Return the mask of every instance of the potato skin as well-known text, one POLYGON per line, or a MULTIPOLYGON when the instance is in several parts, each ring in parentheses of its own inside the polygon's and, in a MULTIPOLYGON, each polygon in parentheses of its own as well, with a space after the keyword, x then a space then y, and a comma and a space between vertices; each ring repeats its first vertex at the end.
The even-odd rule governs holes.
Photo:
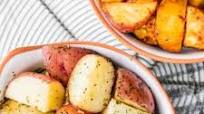
POLYGON ((91 55, 87 55, 80 59, 73 71, 68 84, 69 98, 70 102, 74 105, 85 111, 95 113, 101 112, 109 102, 111 95, 112 88, 114 81, 115 76, 114 73, 114 69, 112 63, 107 59, 103 57, 98 55, 90 54, 91 55))
POLYGON ((185 18, 186 14, 187 0, 163 0, 158 8, 157 12, 156 23, 156 32, 157 38, 156 38, 160 47, 170 52, 180 52, 182 47, 183 37, 184 39, 184 34, 185 18))
POLYGON ((150 18, 155 11, 156 10, 157 2, 151 2, 143 4, 133 3, 128 3, 124 2, 122 3, 104 3, 102 4, 102 8, 106 17, 110 22, 113 26, 121 32, 125 33, 134 32, 135 29, 139 28, 145 24, 150 18))
POLYGON ((54 114, 54 112, 45 113, 41 112, 34 108, 32 108, 26 105, 21 104, 15 101, 9 100, 7 101, 3 104, 0 106, 0 114, 54 114))
POLYGON ((187 16, 186 29, 186 33, 184 41, 184 46, 189 47, 191 47, 199 49, 204 49, 204 12, 201 10, 195 7, 189 6, 188 5, 187 12, 187 16))
POLYGON ((153 45, 157 45, 157 42, 155 34, 155 18, 153 18, 147 22, 148 23, 144 25, 140 28, 135 30, 134 33, 138 39, 139 39, 148 44, 153 45))
POLYGON ((142 110, 146 112, 153 113, 155 109, 155 105, 153 96, 150 90, 146 84, 133 73, 127 70, 128 69, 119 68, 117 71, 117 78, 115 90, 115 94, 114 96, 116 100, 123 102, 132 106, 138 109, 142 110))
POLYGON ((110 99, 112 100, 110 101, 108 106, 106 108, 102 113, 103 114, 152 114, 150 113, 144 112, 140 110, 127 105, 114 99, 110 99))
POLYGON ((69 78, 74 67, 80 58, 84 56, 85 55, 92 53, 92 51, 86 49, 78 48, 74 48, 66 46, 44 46, 43 49, 44 61, 46 68, 48 71, 50 75, 50 76, 59 81, 65 86, 66 86, 69 78))
POLYGON ((86 112, 79 109, 70 104, 68 105, 66 105, 60 108, 56 113, 57 114, 92 114, 87 112, 86 112))
POLYGON ((68 78, 65 70, 63 64, 63 60, 62 55, 61 57, 63 51, 61 51, 60 47, 58 50, 58 47, 46 46, 44 48, 43 46, 42 52, 44 56, 44 63, 48 72, 49 72, 50 76, 53 77, 53 78, 58 80, 64 84, 65 84, 65 83, 68 78))

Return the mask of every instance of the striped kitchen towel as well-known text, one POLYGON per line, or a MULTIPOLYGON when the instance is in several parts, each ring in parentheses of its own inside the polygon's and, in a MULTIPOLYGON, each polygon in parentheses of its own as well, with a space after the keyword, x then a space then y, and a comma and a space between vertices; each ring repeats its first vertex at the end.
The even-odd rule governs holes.
POLYGON ((98 42, 107 44, 123 50, 132 55, 136 57, 148 67, 158 78, 164 86, 168 92, 176 109, 178 114, 204 114, 204 63, 190 64, 174 64, 157 62, 141 56, 135 53, 121 44, 104 28, 102 24, 97 18, 87 0, 0 0, 0 60, 11 50, 17 47, 37 44, 41 44, 57 42, 65 41, 70 40, 77 40, 98 42))

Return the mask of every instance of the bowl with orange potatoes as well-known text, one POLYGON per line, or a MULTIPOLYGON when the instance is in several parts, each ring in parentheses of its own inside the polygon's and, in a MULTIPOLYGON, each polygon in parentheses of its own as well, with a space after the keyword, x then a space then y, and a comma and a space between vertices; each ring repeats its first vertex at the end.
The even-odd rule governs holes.
POLYGON ((141 63, 139 61, 128 54, 118 49, 104 44, 88 42, 80 42, 70 42, 37 46, 19 48, 9 53, 7 57, 1 62, 0 69, 0 113, 3 114, 77 114, 113 114, 117 113, 124 114, 162 114, 166 113, 171 114, 175 114, 175 110, 167 93, 159 82, 152 73, 141 63))
POLYGON ((177 63, 191 63, 200 62, 204 61, 204 22, 204 12, 203 8, 204 4, 203 0, 181 0, 177 1, 171 0, 89 0, 90 4, 98 17, 104 25, 113 35, 117 39, 123 44, 140 54, 158 61, 164 62, 177 63))

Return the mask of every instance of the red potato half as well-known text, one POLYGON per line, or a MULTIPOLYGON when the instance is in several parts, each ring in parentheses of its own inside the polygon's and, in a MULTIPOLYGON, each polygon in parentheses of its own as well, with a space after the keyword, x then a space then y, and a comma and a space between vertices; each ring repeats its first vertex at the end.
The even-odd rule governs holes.
POLYGON ((60 108, 56 113, 57 114, 92 114, 87 112, 86 112, 79 109, 70 104, 68 105, 66 105, 60 108))
POLYGON ((88 54, 93 53, 92 51, 86 49, 78 48, 74 48, 66 46, 44 46, 43 49, 44 61, 46 68, 51 76, 52 77, 57 80, 61 82, 64 86, 66 86, 71 73, 76 64, 80 59, 82 57, 88 54))
POLYGON ((26 72, 19 75, 10 82, 7 88, 5 95, 5 97, 16 101, 20 103, 25 104, 34 108, 37 108, 39 111, 44 112, 48 112, 53 111, 59 108, 63 105, 64 99, 65 90, 62 84, 59 82, 53 79, 48 76, 41 74, 30 72, 26 72))
POLYGON ((155 105, 153 96, 150 90, 146 84, 133 73, 125 69, 120 68, 117 72, 117 78, 115 90, 115 95, 116 100, 118 100, 125 103, 130 105, 138 109, 151 113, 153 113, 155 109, 155 105))

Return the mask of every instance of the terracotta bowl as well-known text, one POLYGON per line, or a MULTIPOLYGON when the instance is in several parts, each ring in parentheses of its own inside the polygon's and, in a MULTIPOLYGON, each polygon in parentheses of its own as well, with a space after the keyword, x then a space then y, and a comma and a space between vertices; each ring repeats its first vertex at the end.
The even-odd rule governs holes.
MULTIPOLYGON (((78 47, 90 49, 95 51, 104 56, 109 58, 114 62, 121 66, 130 70, 138 75, 149 87, 151 89, 154 96, 157 108, 159 113, 157 114, 175 114, 175 111, 168 96, 166 92, 162 86, 152 73, 142 64, 137 60, 131 56, 124 52, 120 50, 110 46, 102 44, 97 43, 85 42, 68 42, 66 43, 60 43, 62 44, 69 45, 72 47, 78 47)), ((8 55, 3 61, 0 65, 0 101, 3 101, 6 88, 9 82, 13 77, 14 74, 17 74, 24 71, 29 71, 39 67, 43 67, 43 56, 41 50, 42 45, 40 46, 35 46, 29 47, 19 48, 9 53, 8 55)))
POLYGON ((200 62, 204 61, 204 51, 194 49, 184 48, 183 48, 182 52, 178 53, 174 53, 168 52, 157 47, 146 44, 139 40, 138 40, 133 36, 126 34, 122 33, 113 27, 110 22, 106 17, 103 12, 101 8, 100 0, 89 0, 90 4, 93 8, 98 17, 105 26, 115 37, 117 39, 123 44, 130 48, 136 52, 146 57, 152 58, 152 59, 163 62, 180 63, 191 63, 200 62))

